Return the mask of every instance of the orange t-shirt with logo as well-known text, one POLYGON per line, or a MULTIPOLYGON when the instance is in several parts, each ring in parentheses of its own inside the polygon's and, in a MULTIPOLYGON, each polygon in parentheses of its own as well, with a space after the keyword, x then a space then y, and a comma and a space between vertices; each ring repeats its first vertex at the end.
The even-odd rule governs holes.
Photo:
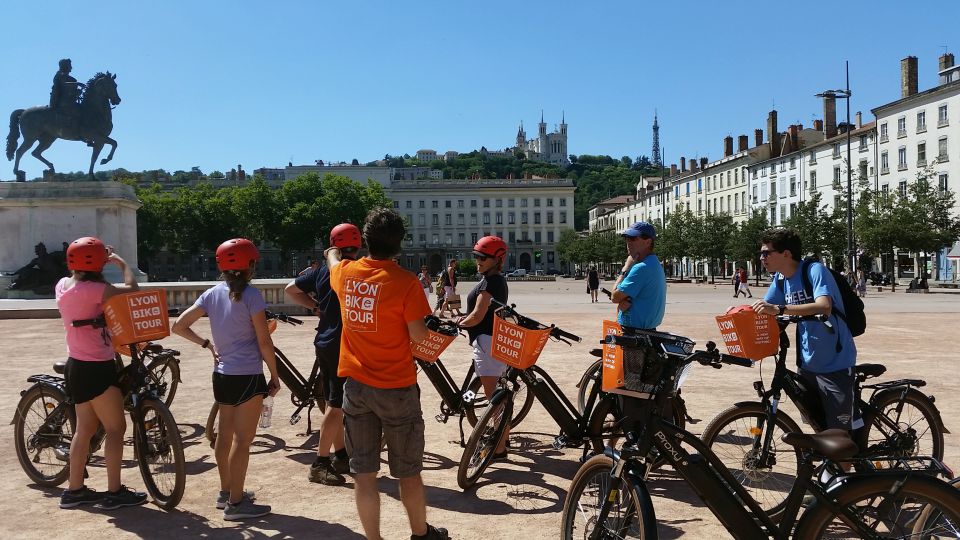
POLYGON ((330 270, 330 285, 340 299, 343 328, 341 339, 338 376, 352 378, 364 384, 378 388, 400 388, 415 384, 417 380, 416 368, 411 351, 407 323, 427 316, 432 312, 423 293, 420 282, 414 274, 402 268, 393 260, 376 260, 365 257, 355 261, 344 259, 330 270))

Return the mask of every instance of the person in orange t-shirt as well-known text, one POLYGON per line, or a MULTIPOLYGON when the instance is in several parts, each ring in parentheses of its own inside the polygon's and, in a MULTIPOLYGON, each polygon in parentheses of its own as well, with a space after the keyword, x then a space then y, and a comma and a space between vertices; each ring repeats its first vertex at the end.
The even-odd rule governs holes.
POLYGON ((424 427, 416 369, 410 346, 411 341, 420 342, 428 336, 424 318, 432 312, 416 276, 398 265, 394 259, 400 252, 405 230, 403 218, 392 209, 375 208, 367 215, 363 229, 363 236, 370 256, 354 261, 342 258, 338 248, 332 247, 325 252, 330 273, 330 285, 339 298, 343 325, 338 375, 345 378, 343 405, 345 441, 355 479, 356 504, 366 538, 380 539, 380 505, 377 476, 380 466, 381 438, 386 439, 390 474, 399 480, 401 500, 407 513, 413 538, 447 539, 447 531, 427 524, 424 488, 421 475, 424 446, 424 427))

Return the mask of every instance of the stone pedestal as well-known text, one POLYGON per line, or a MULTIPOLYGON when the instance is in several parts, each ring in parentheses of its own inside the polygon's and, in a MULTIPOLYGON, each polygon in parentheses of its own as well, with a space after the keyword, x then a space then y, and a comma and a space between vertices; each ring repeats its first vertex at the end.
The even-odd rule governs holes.
MULTIPOLYGON (((131 186, 115 182, 0 182, 0 272, 13 272, 35 258, 34 247, 42 241, 50 252, 63 250, 62 244, 83 236, 96 236, 109 245, 134 268, 139 280, 145 281, 147 276, 138 270, 136 212, 140 205, 131 186)), ((110 282, 122 282, 122 275, 116 265, 106 265, 105 276, 110 282)), ((4 286, 0 291, 0 299, 6 291, 4 286)))

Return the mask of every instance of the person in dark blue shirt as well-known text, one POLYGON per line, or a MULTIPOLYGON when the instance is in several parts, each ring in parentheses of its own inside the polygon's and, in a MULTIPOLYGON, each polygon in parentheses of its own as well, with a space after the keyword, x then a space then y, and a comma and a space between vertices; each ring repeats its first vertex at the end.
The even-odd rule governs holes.
MULTIPOLYGON (((341 485, 345 483, 344 474, 349 471, 348 457, 345 447, 342 412, 344 379, 338 376, 340 342, 342 327, 340 304, 337 296, 330 286, 330 273, 326 266, 306 270, 285 287, 286 299, 309 309, 319 317, 315 341, 316 357, 325 385, 327 408, 319 430, 317 457, 311 467, 309 481, 328 485, 341 485), (331 447, 335 453, 331 459, 331 447)), ((330 245, 339 248, 343 258, 357 260, 362 243, 360 231, 355 225, 344 223, 333 228, 330 235, 330 245)))

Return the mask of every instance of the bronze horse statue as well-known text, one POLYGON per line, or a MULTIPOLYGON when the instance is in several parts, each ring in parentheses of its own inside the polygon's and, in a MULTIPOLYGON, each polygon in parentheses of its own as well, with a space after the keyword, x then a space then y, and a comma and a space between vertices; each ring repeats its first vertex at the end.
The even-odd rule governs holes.
POLYGON ((43 152, 51 146, 56 139, 83 141, 93 148, 88 174, 93 180, 93 167, 104 145, 112 146, 108 156, 100 161, 101 166, 111 161, 118 143, 109 136, 113 128, 112 109, 122 101, 117 92, 116 75, 107 72, 96 74, 88 83, 73 114, 46 106, 14 110, 10 118, 10 132, 7 138, 6 155, 9 160, 13 160, 15 155, 14 173, 19 180, 22 174, 19 168, 21 156, 39 140, 38 146, 30 153, 49 167, 49 171, 55 172, 53 164, 42 156, 43 152), (20 133, 24 141, 17 148, 20 133))

